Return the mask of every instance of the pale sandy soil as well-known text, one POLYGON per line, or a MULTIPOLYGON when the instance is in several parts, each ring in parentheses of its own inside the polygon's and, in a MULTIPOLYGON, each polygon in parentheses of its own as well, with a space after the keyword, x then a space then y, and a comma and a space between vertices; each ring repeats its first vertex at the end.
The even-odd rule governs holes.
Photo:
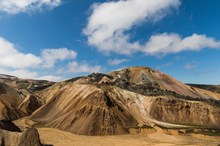
POLYGON ((85 136, 77 135, 59 130, 50 128, 39 128, 38 130, 40 134, 40 138, 43 143, 46 144, 52 144, 55 146, 174 146, 178 145, 197 146, 217 146, 220 142, 220 137, 213 137, 200 135, 184 136, 179 136, 169 135, 161 133, 156 133, 145 135, 128 135, 106 136, 85 136))

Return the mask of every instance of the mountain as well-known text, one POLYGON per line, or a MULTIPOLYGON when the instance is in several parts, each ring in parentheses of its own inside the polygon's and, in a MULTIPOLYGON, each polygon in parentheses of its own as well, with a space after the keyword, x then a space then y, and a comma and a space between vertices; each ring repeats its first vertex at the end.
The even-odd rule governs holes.
POLYGON ((195 87, 207 90, 217 93, 220 93, 220 85, 212 85, 198 84, 187 84, 193 87, 195 87))
POLYGON ((55 128, 81 135, 108 135, 127 134, 133 129, 140 129, 151 128, 156 129, 160 128, 165 129, 185 129, 182 131, 193 132, 219 132, 220 128, 220 94, 189 86, 159 71, 145 67, 134 67, 130 68, 124 69, 118 71, 114 71, 107 74, 94 73, 88 76, 75 78, 55 84, 37 94, 47 102, 33 113, 25 123, 33 123, 29 126, 40 127, 48 127, 55 128))
POLYGON ((0 74, 0 82, 4 83, 12 87, 22 91, 23 90, 28 90, 28 92, 36 92, 42 90, 51 86, 56 82, 54 82, 43 80, 37 80, 27 79, 23 79, 13 76, 8 75, 0 74))
POLYGON ((42 145, 40 141, 38 132, 37 130, 32 128, 28 129, 24 128, 26 127, 21 127, 24 129, 22 130, 13 123, 14 120, 22 119, 22 118, 30 115, 44 103, 44 100, 40 98, 37 94, 41 90, 46 88, 55 83, 47 81, 30 80, 22 79, 12 76, 6 75, 2 75, 1 73, 0 78, 0 145, 16 146, 35 145, 42 145))
POLYGON ((44 89, 45 88, 50 85, 55 84, 53 82, 45 81, 30 80, 20 79, 16 77, 7 75, 4 75, 0 74, 0 120, 5 120, 4 124, 5 123, 30 115, 44 103, 44 100, 39 97, 36 93, 40 91, 40 88, 44 89))
POLYGON ((68 80, 56 83, 47 81, 28 80, 6 75, 0 75, 0 145, 50 145, 52 144, 61 146, 66 145, 141 145, 147 144, 152 145, 162 145, 166 144, 183 145, 198 145, 202 143, 205 145, 218 145, 220 142, 219 138, 220 132, 220 94, 185 84, 161 72, 151 68, 145 67, 133 67, 111 72, 107 74, 97 73, 93 73, 87 76, 78 77, 68 80))

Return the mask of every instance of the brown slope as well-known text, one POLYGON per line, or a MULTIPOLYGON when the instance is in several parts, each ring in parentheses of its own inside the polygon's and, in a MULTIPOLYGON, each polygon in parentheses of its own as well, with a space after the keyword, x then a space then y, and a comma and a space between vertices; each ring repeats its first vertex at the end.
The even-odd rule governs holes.
MULTIPOLYGON (((45 103, 44 99, 40 98, 37 94, 39 94, 41 91, 42 90, 47 88, 53 85, 55 83, 53 82, 52 82, 44 80, 39 80, 23 79, 13 76, 0 74, 0 82, 9 86, 14 89, 12 90, 15 91, 19 98, 19 102, 18 108, 27 115, 29 115, 31 114, 43 104, 45 103)), ((10 92, 9 90, 8 92, 10 92)))
POLYGON ((220 110, 218 99, 219 95, 205 94, 180 82, 173 78, 158 71, 152 69, 140 67, 134 67, 123 70, 114 72, 107 75, 96 73, 90 75, 86 77, 77 78, 56 84, 45 90, 41 94, 43 98, 47 99, 47 103, 35 112, 33 114, 30 119, 34 121, 36 126, 47 126, 64 130, 79 134, 90 135, 99 135, 120 134, 127 133, 130 127, 137 127, 148 126, 153 127, 157 126, 169 128, 208 128, 219 129, 220 125, 220 110))
POLYGON ((123 134, 128 133, 130 128, 136 128, 144 126, 148 126, 152 127, 157 126, 169 128, 193 128, 197 127, 204 128, 211 128, 218 129, 220 126, 220 108, 201 101, 185 100, 170 96, 146 96, 111 86, 101 85, 97 86, 88 84, 75 84, 71 85, 67 85, 60 91, 46 104, 35 112, 30 118, 32 120, 36 123, 35 126, 43 126, 57 128, 77 134, 90 135, 102 135, 123 134))
POLYGON ((73 84, 75 85, 68 85, 60 91, 46 104, 34 113, 31 117, 32 120, 40 124, 42 123, 43 125, 57 128, 79 134, 90 135, 95 135, 118 134, 122 134, 127 133, 127 127, 132 127, 137 125, 137 121, 133 117, 128 111, 128 109, 123 109, 114 101, 117 99, 112 99, 112 97, 109 97, 105 91, 93 85, 73 84))
POLYGON ((38 97, 34 95, 30 95, 32 94, 28 95, 27 95, 23 101, 19 104, 18 108, 22 110, 23 112, 28 114, 29 115, 30 115, 40 107, 43 105, 43 100, 38 97))
POLYGON ((24 116, 26 116, 27 115, 18 108, 18 107, 21 102, 22 102, 22 98, 17 91, 7 85, 3 83, 0 83, 0 120, 14 120, 20 118, 24 116))

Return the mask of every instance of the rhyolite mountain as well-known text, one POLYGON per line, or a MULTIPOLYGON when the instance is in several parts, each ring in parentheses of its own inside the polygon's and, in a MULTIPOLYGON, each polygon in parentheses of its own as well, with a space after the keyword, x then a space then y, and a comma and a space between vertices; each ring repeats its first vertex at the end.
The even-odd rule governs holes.
POLYGON ((183 129, 194 132, 202 131, 218 133, 220 129, 220 94, 194 87, 189 86, 157 70, 146 67, 133 67, 111 72, 107 74, 95 73, 87 76, 74 78, 69 80, 57 83, 43 90, 37 95, 47 102, 33 113, 26 121, 30 126, 39 127, 50 127, 59 129, 81 135, 113 135, 129 133, 130 129, 135 128, 150 128, 157 129, 158 127, 164 129, 183 129))
MULTIPOLYGON (((54 128, 80 135, 109 135, 128 134, 135 130, 153 129, 155 131, 172 129, 182 133, 196 133, 212 135, 218 135, 220 132, 220 94, 187 85, 157 70, 146 67, 133 67, 111 72, 107 74, 96 73, 56 83, 47 81, 28 80, 6 75, 0 75, 0 140, 0 144, 13 145, 25 145, 26 143, 40 145, 45 141, 39 138, 38 128, 54 128)), ((50 133, 50 129, 45 130, 50 133)))

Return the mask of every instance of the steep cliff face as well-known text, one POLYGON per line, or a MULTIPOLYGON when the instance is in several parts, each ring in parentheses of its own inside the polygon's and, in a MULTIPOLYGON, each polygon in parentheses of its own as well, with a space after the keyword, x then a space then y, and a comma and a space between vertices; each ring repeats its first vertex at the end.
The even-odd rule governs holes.
POLYGON ((205 94, 196 89, 190 87, 158 71, 147 68, 136 67, 114 72, 113 72, 108 75, 96 73, 90 75, 86 77, 82 77, 55 84, 55 85, 41 92, 42 98, 48 98, 47 103, 32 114, 29 120, 33 121, 34 125, 39 127, 46 126, 57 128, 77 134, 90 135, 108 135, 129 133, 128 132, 130 128, 156 127, 157 126, 167 128, 196 128, 219 129, 220 125, 220 116, 219 95, 205 94))

